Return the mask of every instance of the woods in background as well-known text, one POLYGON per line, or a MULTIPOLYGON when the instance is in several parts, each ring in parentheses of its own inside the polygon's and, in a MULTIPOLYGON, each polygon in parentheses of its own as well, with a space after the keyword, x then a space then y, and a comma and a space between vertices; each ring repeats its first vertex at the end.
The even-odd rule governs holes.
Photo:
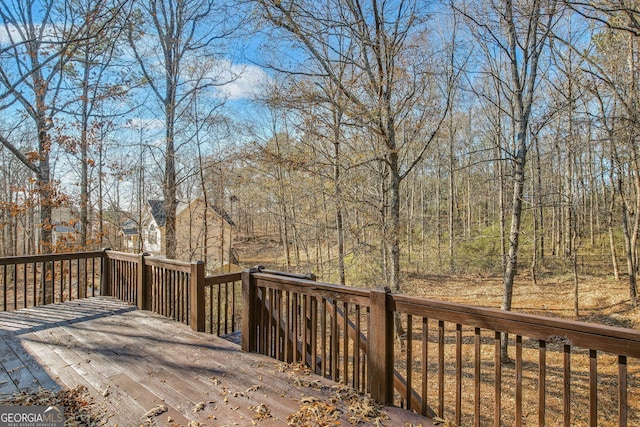
POLYGON ((629 281, 629 299, 636 305, 640 222, 639 103, 638 72, 640 7, 634 3, 533 1, 427 3, 415 0, 387 2, 351 0, 297 1, 252 0, 239 3, 209 0, 181 2, 182 11, 160 1, 72 0, 9 0, 0 7, 4 28, 0 40, 0 256, 110 246, 117 249, 122 226, 128 220, 140 223, 146 199, 163 198, 167 215, 167 256, 175 255, 175 205, 200 198, 228 213, 236 225, 234 243, 267 237, 278 242, 280 253, 274 268, 316 272, 324 281, 367 286, 387 285, 401 291, 403 275, 416 272, 498 274, 504 277, 503 309, 509 309, 515 275, 526 270, 534 282, 544 272, 571 274, 577 286, 580 274, 606 274, 629 281), (79 226, 79 235, 54 243, 55 226, 79 226), (251 82, 252 90, 239 94, 230 88, 251 82), (242 50, 252 63, 237 55, 242 50))

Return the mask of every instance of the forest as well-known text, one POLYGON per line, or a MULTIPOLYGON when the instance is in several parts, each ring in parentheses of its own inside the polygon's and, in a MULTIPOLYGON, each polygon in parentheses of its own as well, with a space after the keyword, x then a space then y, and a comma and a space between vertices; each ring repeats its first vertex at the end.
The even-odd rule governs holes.
POLYGON ((408 273, 496 275, 503 281, 502 309, 511 309, 514 279, 525 272, 534 283, 539 274, 570 274, 578 287, 579 275, 600 275, 627 283, 630 304, 637 306, 638 240, 640 233, 640 4, 635 1, 498 0, 494 1, 341 0, 3 0, 0 11, 0 256, 119 247, 124 222, 139 222, 147 199, 164 199, 167 226, 163 237, 167 258, 176 256, 176 205, 198 197, 228 213, 235 225, 230 244, 244 247, 274 241, 274 263, 278 269, 316 273, 323 281, 349 285, 386 286, 399 292, 408 273), (62 225, 77 231, 71 240, 54 240, 55 228, 62 225))

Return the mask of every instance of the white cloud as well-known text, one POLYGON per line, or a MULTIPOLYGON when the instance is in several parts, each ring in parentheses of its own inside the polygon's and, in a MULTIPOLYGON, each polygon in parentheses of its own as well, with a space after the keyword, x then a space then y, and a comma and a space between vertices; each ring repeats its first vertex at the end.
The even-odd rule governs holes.
POLYGON ((23 39, 18 32, 17 28, 13 25, 9 24, 10 25, 4 25, 0 26, 0 45, 8 45, 13 40, 14 42, 23 39))
POLYGON ((251 98, 258 94, 269 81, 269 77, 266 72, 257 66, 244 64, 234 64, 229 66, 229 73, 235 77, 232 81, 222 86, 220 90, 228 99, 235 100, 251 98))

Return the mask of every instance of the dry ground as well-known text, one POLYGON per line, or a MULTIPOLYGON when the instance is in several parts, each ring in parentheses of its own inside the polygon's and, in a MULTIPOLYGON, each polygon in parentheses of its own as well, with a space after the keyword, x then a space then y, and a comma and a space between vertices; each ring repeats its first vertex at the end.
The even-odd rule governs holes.
MULTIPOLYGON (((628 280, 624 276, 617 282, 609 272, 608 259, 602 259, 602 266, 596 265, 590 266, 592 270, 604 272, 600 275, 579 275, 579 318, 574 317, 574 287, 573 276, 566 274, 554 274, 553 270, 541 273, 535 286, 529 273, 517 275, 514 287, 513 304, 512 310, 516 311, 547 316, 572 319, 621 327, 640 328, 640 308, 635 309, 630 305, 628 280)), ((450 274, 430 274, 410 273, 403 279, 403 293, 459 303, 499 308, 503 293, 501 276, 469 274, 458 275, 450 274)), ((234 245, 239 252, 241 262, 244 267, 262 264, 274 269, 284 269, 283 251, 275 235, 250 239, 242 239, 234 245)), ((318 272, 310 271, 307 266, 297 269, 299 273, 318 272)))
MULTIPOLYGON (((554 317, 560 317, 621 327, 636 328, 640 326, 640 309, 634 309, 630 304, 628 284, 622 278, 619 282, 609 277, 581 277, 579 283, 579 315, 577 319, 574 314, 574 284, 572 278, 551 276, 540 279, 534 286, 529 276, 518 276, 514 286, 513 305, 512 309, 515 311, 554 317)), ((430 298, 467 304, 494 307, 500 307, 503 291, 501 277, 412 275, 405 282, 405 292, 430 298)))
MULTIPOLYGON (((608 260, 604 259, 590 266, 590 270, 601 273, 579 275, 579 317, 574 314, 574 282, 572 274, 558 273, 552 268, 541 271, 536 285, 528 273, 518 275, 515 282, 512 309, 519 312, 591 322, 613 326, 640 329, 640 308, 633 308, 630 303, 628 282, 626 276, 616 281, 609 272, 608 260)), ((404 276, 403 293, 465 304, 499 308, 503 294, 502 277, 498 275, 459 274, 423 274, 414 272, 404 276)), ((617 426, 617 364, 614 356, 598 355, 599 426, 617 426)), ((562 352, 550 347, 547 356, 547 425, 562 425, 562 352)), ((571 425, 580 426, 589 424, 585 410, 588 400, 588 357, 579 350, 572 358, 572 406, 571 425)), ((260 238, 246 241, 238 246, 244 266, 263 264, 273 269, 282 268, 282 249, 276 238, 260 238)), ((523 409, 523 425, 537 425, 537 372, 538 350, 534 347, 525 349, 523 356, 525 363, 523 409)), ((482 338, 488 340, 482 347, 482 425, 492 425, 493 401, 493 346, 489 341, 493 338, 490 334, 482 338)), ((640 360, 629 361, 629 383, 630 425, 640 425, 640 360)), ((505 365, 503 369, 502 412, 503 426, 513 422, 514 410, 513 402, 515 374, 513 365, 505 365)), ((473 389, 473 365, 467 361, 472 360, 473 344, 465 342, 463 349, 463 388, 468 391, 473 389)), ((418 363, 421 343, 416 329, 413 335, 419 338, 414 341, 413 364, 414 387, 419 387, 421 367, 418 363)), ((445 381, 446 406, 450 407, 454 397, 454 374, 452 366, 447 366, 447 377, 445 381)), ((463 403, 463 426, 472 423, 472 397, 463 403)), ((437 388, 434 380, 429 385, 429 405, 436 409, 437 388)), ((396 351, 396 368, 402 372, 406 367, 406 353, 396 351)), ((454 360, 453 345, 447 345, 447 360, 454 360)), ((445 409, 445 417, 451 419, 453 415, 450 409, 445 409)), ((437 370, 436 360, 432 360, 430 370, 437 370)), ((308 269, 303 267, 295 272, 306 273, 308 269)), ((436 342, 430 342, 429 347, 435 350, 436 342)), ((320 277, 320 281, 331 281, 320 277)))

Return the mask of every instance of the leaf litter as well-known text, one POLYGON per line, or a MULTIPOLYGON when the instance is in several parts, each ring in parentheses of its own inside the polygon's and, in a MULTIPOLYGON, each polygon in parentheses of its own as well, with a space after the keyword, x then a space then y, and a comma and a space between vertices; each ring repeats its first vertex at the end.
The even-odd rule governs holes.
POLYGON ((65 419, 65 426, 70 427, 93 427, 102 426, 107 423, 109 418, 105 407, 98 404, 93 398, 85 386, 79 385, 69 389, 52 390, 41 388, 31 391, 26 391, 18 392, 8 396, 0 396, 0 405, 37 406, 57 406, 63 408, 65 419))

